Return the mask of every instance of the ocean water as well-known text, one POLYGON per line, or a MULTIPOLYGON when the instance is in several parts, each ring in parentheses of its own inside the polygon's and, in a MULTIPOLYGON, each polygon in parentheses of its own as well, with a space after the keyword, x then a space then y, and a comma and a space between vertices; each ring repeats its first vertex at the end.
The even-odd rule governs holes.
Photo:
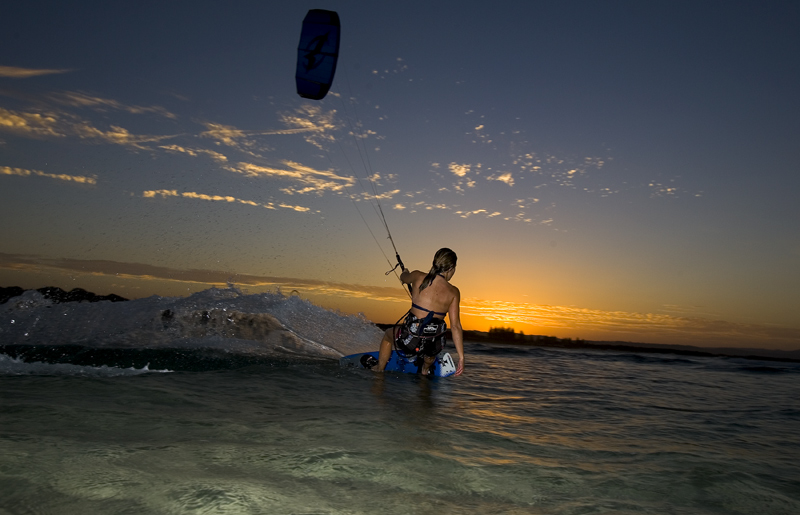
POLYGON ((581 514, 600 513, 701 514, 798 514, 800 506, 800 364, 733 359, 521 347, 466 343, 467 367, 463 377, 432 379, 339 368, 337 356, 376 348, 381 332, 362 318, 329 312, 297 298, 277 294, 249 295, 232 289, 206 291, 184 299, 154 297, 124 303, 52 304, 33 291, 0 306, 0 514, 140 513, 277 514, 581 514))

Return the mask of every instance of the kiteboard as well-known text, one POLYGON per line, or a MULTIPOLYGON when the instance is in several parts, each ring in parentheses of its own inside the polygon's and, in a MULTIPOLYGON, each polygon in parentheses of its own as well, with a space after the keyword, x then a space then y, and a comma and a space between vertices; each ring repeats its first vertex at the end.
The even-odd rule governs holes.
MULTIPOLYGON (((406 357, 400 354, 396 351, 392 351, 392 354, 386 366, 385 371, 390 371, 415 374, 419 373, 422 367, 422 358, 419 358, 418 362, 412 357, 406 357)), ((378 351, 373 352, 354 354, 340 358, 340 366, 347 368, 353 368, 370 369, 377 366, 377 362, 379 355, 378 351)), ((456 368, 455 364, 449 353, 443 352, 438 355, 434 364, 431 368, 434 376, 441 377, 447 377, 456 373, 456 368)))

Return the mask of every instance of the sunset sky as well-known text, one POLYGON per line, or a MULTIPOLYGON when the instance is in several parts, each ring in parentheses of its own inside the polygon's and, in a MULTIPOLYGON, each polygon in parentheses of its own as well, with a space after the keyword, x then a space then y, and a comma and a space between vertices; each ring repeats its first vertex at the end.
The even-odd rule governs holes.
POLYGON ((405 265, 426 271, 437 248, 450 246, 460 257, 453 283, 461 289, 464 328, 479 330, 502 326, 533 334, 600 340, 799 349, 800 337, 800 3, 793 1, 508 1, 300 2, 296 0, 193 2, 15 2, 1 9, 0 41, 0 286, 81 288, 135 298, 153 295, 182 295, 231 282, 250 294, 279 288, 346 313, 362 313, 375 322, 393 322, 407 310, 408 298, 391 269, 395 256, 376 209, 375 192, 405 265), (294 76, 301 22, 311 7, 338 11, 342 23, 341 50, 335 83, 324 101, 304 100, 295 93, 294 76))

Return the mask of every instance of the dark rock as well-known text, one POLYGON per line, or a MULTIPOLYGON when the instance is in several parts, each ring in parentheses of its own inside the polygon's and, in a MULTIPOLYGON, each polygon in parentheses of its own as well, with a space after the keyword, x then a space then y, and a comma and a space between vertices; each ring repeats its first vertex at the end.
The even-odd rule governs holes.
POLYGON ((15 297, 21 295, 25 290, 20 287, 13 286, 15 287, 0 287, 0 304, 6 303, 10 298, 15 297))
MULTIPOLYGON (((91 302, 108 301, 115 302, 126 301, 129 300, 115 294, 103 295, 97 295, 80 288, 76 288, 68 292, 58 287, 43 287, 36 290, 46 298, 56 303, 73 302, 91 302)), ((0 304, 5 303, 11 298, 21 295, 26 291, 20 287, 0 287, 0 304)))

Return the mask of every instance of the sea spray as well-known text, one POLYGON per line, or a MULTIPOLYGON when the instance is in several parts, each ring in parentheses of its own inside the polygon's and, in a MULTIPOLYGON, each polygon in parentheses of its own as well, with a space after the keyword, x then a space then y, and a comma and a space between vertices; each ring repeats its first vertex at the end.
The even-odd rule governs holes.
POLYGON ((212 288, 184 298, 155 296, 125 302, 55 303, 36 291, 30 290, 0 306, 0 342, 4 346, 49 346, 78 345, 95 349, 141 349, 143 345, 151 349, 182 348, 209 348, 227 352, 257 355, 294 355, 315 358, 335 359, 343 355, 371 350, 377 347, 382 332, 361 316, 347 316, 327 310, 295 296, 285 296, 279 293, 245 294, 236 288, 220 289, 212 288))

